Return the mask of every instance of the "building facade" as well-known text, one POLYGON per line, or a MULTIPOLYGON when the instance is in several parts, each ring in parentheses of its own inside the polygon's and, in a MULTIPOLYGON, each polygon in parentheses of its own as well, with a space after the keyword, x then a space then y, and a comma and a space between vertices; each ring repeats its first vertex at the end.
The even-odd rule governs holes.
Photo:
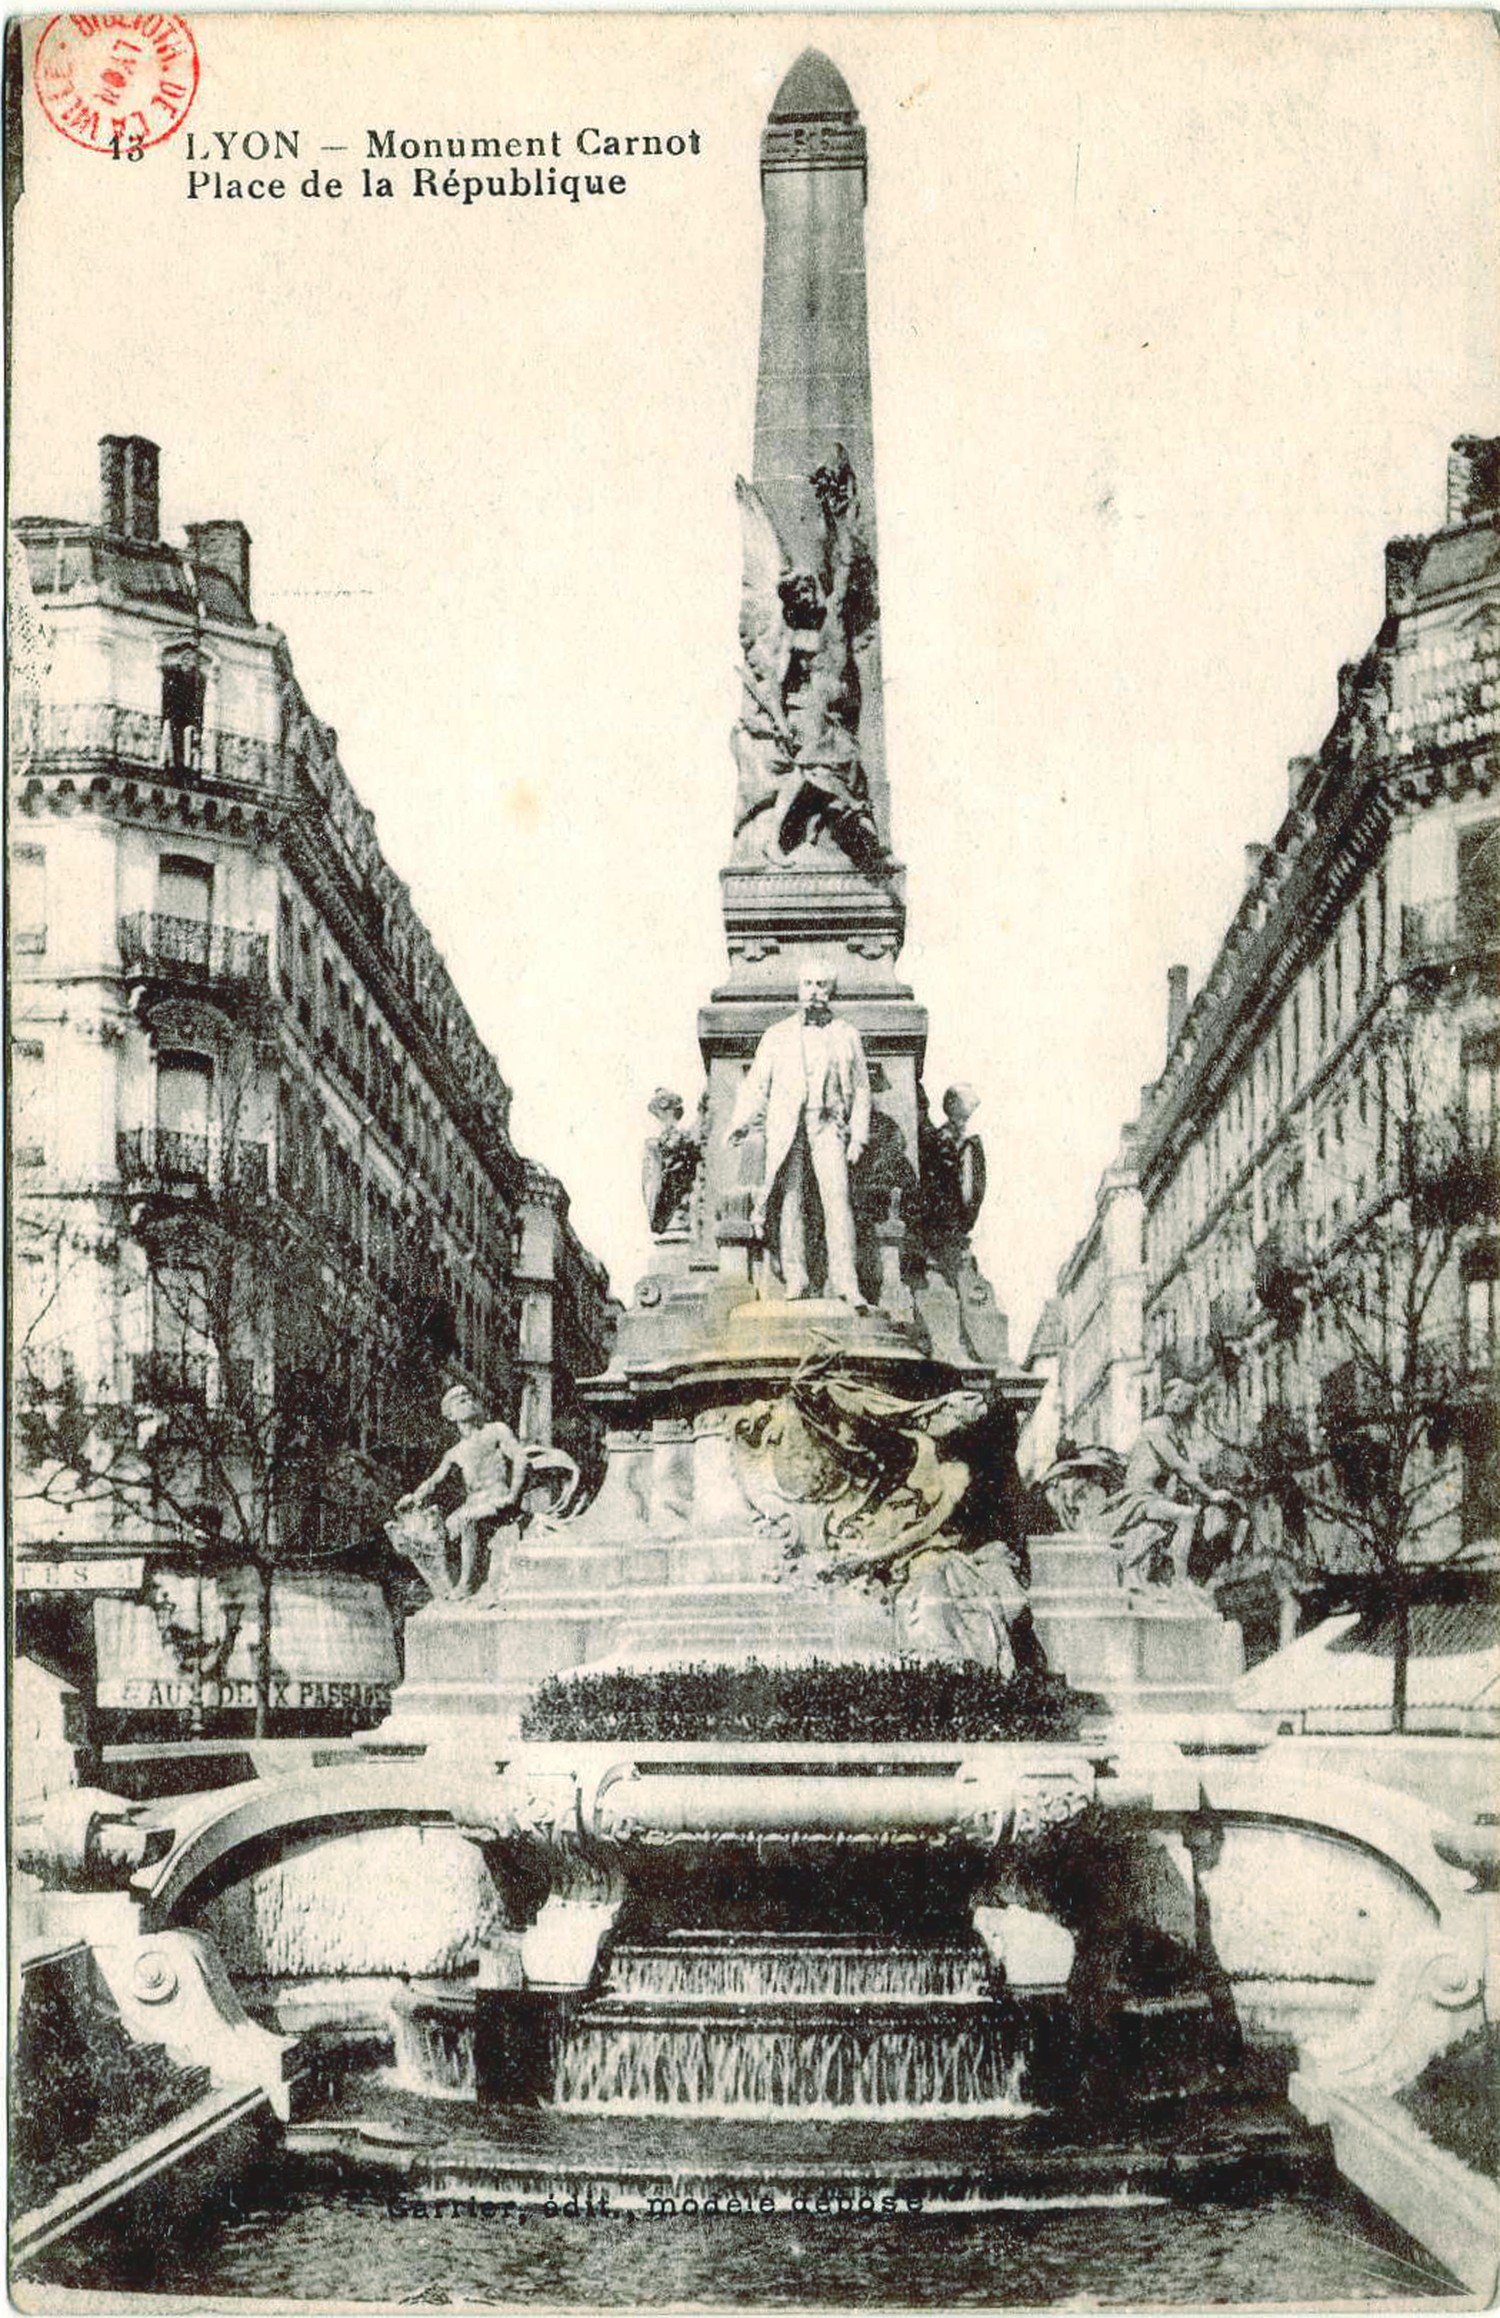
MULTIPOLYGON (((496 1413, 587 1458, 592 1437, 564 1362, 590 1373, 606 1365, 612 1314, 606 1275, 572 1233, 563 1189, 512 1146, 509 1093, 340 763, 336 736, 303 697, 284 637, 252 610, 249 535, 237 520, 190 525, 183 548, 160 539, 157 449, 141 437, 104 440, 98 522, 25 518, 14 525, 10 900, 12 1017, 13 1369, 36 1471, 16 1483, 18 1570, 39 1634, 92 1640, 102 1703, 151 1711, 135 1676, 106 1668, 105 1628, 135 1626, 142 1661, 183 1626, 160 1596, 169 1571, 200 1573, 208 1539, 227 1568, 255 1533, 287 1599, 284 1628, 331 1662, 289 1679, 282 1705, 364 1714, 395 1673, 387 1647, 378 1679, 352 1669, 363 1613, 339 1564, 370 1550, 372 1508, 436 1455, 442 1385, 462 1380, 496 1413), (151 1468, 148 1440, 172 1430, 211 1465, 233 1445, 258 1508, 249 1526, 226 1463, 191 1500, 151 1468), (79 1452, 91 1486, 61 1474, 54 1451, 103 1410, 126 1411, 79 1452), (325 1483, 315 1486, 316 1441, 298 1434, 290 1376, 305 1407, 324 1398, 325 1483), (305 1465, 299 1488, 255 1480, 259 1425, 284 1474, 305 1465), (293 1606, 294 1567, 311 1603, 293 1606)), ((194 1712, 243 1708, 246 1677, 225 1671, 258 1654, 263 1692, 277 1652, 223 1578, 230 1638, 214 1676, 191 1675, 194 1712)))
POLYGON ((1428 1426, 1411 1555, 1434 1559, 1494 1541, 1497 1232, 1493 1201, 1500 839, 1500 443, 1467 438, 1453 447, 1444 527, 1386 548, 1386 617, 1368 652, 1340 671, 1338 715, 1316 754, 1291 760, 1287 811, 1270 844, 1248 847, 1245 894, 1201 991, 1172 1025, 1165 1067, 1143 1118, 1137 1152, 1146 1257, 1142 1348, 1154 1394, 1174 1372, 1202 1379, 1201 1424, 1208 1440, 1253 1440, 1272 1415, 1319 1439, 1360 1414, 1361 1370, 1399 1372, 1406 1328, 1420 1333, 1420 1367, 1452 1379, 1452 1423, 1428 1426), (1460 1227, 1433 1232, 1431 1214, 1401 1209, 1415 1150, 1448 1149, 1460 1227), (1334 1276, 1351 1285, 1343 1305, 1323 1291, 1334 1276))
POLYGON ((1093 1222, 1059 1271, 1056 1296, 1049 1303, 1056 1340, 1056 1440, 1128 1452, 1144 1413, 1143 1307, 1145 1282, 1144 1213, 1137 1160, 1138 1123, 1123 1128, 1119 1148, 1098 1184, 1093 1222))

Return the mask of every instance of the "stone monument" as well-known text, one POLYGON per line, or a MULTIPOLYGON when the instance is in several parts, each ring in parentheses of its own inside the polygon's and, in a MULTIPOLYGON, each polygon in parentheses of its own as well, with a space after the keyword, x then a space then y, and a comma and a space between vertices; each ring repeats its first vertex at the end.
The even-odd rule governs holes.
POLYGON ((836 67, 811 49, 787 73, 761 138, 765 264, 752 476, 737 483, 744 541, 739 708, 722 898, 728 971, 697 1019, 705 1081, 691 1130, 681 1094, 657 1088, 641 1174, 655 1257, 621 1323, 609 1372, 583 1388, 609 1430, 606 1479, 577 1519, 537 1521, 505 1546, 504 1577, 482 1624, 422 1615, 408 1627, 408 1681, 393 1710, 398 1726, 448 1693, 513 1725, 541 1680, 563 1672, 964 1658, 1006 1673, 1041 1661, 1022 1582, 1026 1546, 1014 1437, 1041 1384, 1009 1361, 1005 1320, 969 1244, 987 1178, 972 1086, 949 1086, 936 1124, 922 1082, 928 1020, 897 970, 905 933, 903 872, 893 856, 880 683, 880 617, 864 253, 866 135, 836 67))

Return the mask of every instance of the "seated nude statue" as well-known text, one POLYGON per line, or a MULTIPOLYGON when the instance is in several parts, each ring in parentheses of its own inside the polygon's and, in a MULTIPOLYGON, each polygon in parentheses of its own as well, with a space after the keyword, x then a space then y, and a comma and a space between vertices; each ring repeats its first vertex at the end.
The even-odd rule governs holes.
POLYGON ((1203 1509, 1232 1507, 1233 1497, 1213 1486, 1191 1458, 1186 1445, 1188 1422, 1197 1397, 1194 1386, 1179 1377, 1166 1386, 1161 1413, 1143 1423, 1127 1459, 1120 1493, 1108 1503, 1102 1528, 1121 1547, 1123 1580, 1133 1591, 1151 1583, 1151 1568, 1160 1541, 1159 1528, 1166 1528, 1173 1584, 1188 1586, 1188 1558, 1203 1509))
POLYGON ((440 1411, 457 1429, 459 1438, 428 1477, 394 1507, 398 1516, 426 1505, 450 1471, 461 1476, 466 1493, 463 1501, 446 1520, 446 1534, 458 1543, 460 1560, 453 1591, 456 1598, 471 1598, 478 1589, 480 1530, 518 1517, 529 1486, 544 1474, 558 1485, 553 1512, 561 1512, 577 1493, 580 1475, 574 1460, 562 1451, 523 1442, 504 1420, 490 1420, 469 1387, 457 1384, 444 1395, 440 1411))

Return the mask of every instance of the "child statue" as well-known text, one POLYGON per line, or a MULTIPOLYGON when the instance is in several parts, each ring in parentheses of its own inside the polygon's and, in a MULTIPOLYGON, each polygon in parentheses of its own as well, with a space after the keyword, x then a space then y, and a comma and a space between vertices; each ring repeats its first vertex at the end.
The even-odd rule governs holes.
POLYGON ((440 1412, 457 1429, 458 1439, 429 1476, 415 1490, 397 1501, 387 1533, 396 1549, 414 1562, 435 1593, 453 1600, 471 1600, 498 1575, 493 1551, 498 1530, 521 1522, 527 1494, 537 1481, 551 1482, 554 1494, 548 1511, 556 1518, 572 1508, 582 1484, 578 1466, 566 1452, 538 1444, 525 1444, 504 1420, 491 1420, 469 1387, 460 1383, 444 1394, 440 1412), (445 1521, 428 1504, 448 1473, 457 1472, 465 1487, 464 1499, 445 1521), (459 1561, 456 1577, 451 1571, 445 1538, 458 1543, 459 1561), (481 1528, 489 1551, 481 1565, 481 1528))

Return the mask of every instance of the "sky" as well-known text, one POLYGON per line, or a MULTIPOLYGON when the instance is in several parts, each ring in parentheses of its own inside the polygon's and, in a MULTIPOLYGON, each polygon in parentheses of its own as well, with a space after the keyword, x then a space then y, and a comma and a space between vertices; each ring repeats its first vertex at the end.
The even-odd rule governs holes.
MULTIPOLYGON (((29 105, 13 343, 12 513, 92 514, 99 434, 143 432, 162 444, 164 528, 236 514, 252 532, 255 611, 285 631, 300 678, 510 1085, 516 1141, 565 1180, 579 1230, 627 1297, 648 1255, 637 1168, 654 1086, 698 1093, 695 1014, 725 970, 717 879, 730 839, 739 549, 733 478, 750 464, 760 286, 757 138, 779 79, 809 39, 845 72, 869 135, 868 260, 888 753, 895 848, 909 870, 905 974, 931 1015, 927 1085, 975 1084, 992 1188, 975 1240, 1022 1352, 1057 1269, 1090 1219, 1096 1182, 1163 1055, 1167 966, 1184 960, 1196 989, 1238 901, 1246 843, 1270 836, 1285 806, 1287 758, 1314 749, 1334 716, 1338 663, 1365 650, 1381 618, 1383 541, 1439 524, 1449 440, 1500 429, 1500 39, 1483 13, 1271 15, 195 17, 201 82, 186 124, 132 165, 69 144, 29 105), (367 136, 559 134, 565 153, 583 129, 698 136, 697 155, 619 161, 627 192, 588 202, 415 198, 410 163, 383 164, 399 198, 362 197, 367 136), (188 199, 188 140, 282 126, 301 138, 287 181, 341 171, 343 198, 188 199)), ((273 167, 219 158, 221 181, 273 167)))

